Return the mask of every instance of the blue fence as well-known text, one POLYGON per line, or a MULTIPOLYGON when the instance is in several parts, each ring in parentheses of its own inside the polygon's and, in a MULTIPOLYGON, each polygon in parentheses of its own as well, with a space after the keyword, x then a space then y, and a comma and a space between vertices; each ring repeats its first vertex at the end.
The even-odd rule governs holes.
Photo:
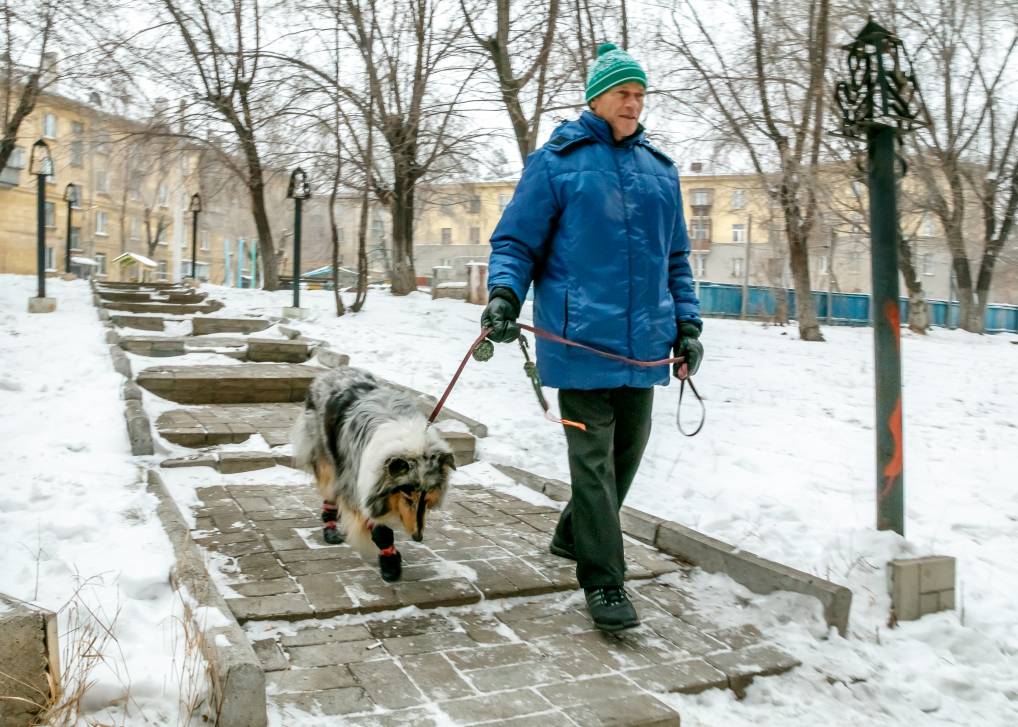
MULTIPOLYGON (((700 306, 702 315, 720 317, 739 317, 742 305, 742 288, 738 285, 714 283, 701 283, 699 287, 700 306)), ((837 325, 867 325, 871 324, 869 295, 863 294, 831 293, 830 298, 830 323, 837 325)), ((985 316, 985 331, 990 332, 1018 332, 1018 306, 998 305, 987 305, 985 316)), ((767 318, 775 315, 777 307, 773 288, 750 286, 748 290, 747 316, 755 318, 767 318)), ((940 327, 956 327, 958 323, 959 303, 939 300, 928 300, 931 324, 940 327)), ((828 293, 812 291, 813 305, 822 323, 828 323, 828 293)), ((794 290, 787 291, 789 316, 794 316, 796 295, 794 290)), ((907 299, 902 298, 899 303, 902 320, 907 320, 907 299)))

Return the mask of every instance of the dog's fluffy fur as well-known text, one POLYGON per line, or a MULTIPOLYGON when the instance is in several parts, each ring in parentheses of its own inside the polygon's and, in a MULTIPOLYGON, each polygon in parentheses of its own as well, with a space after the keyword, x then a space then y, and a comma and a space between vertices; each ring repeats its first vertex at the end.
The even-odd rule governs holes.
POLYGON ((378 552, 371 539, 370 527, 379 525, 403 529, 417 541, 422 538, 425 511, 440 504, 448 486, 449 471, 454 468, 453 456, 448 445, 434 428, 430 427, 412 399, 404 393, 384 386, 367 371, 342 366, 318 376, 310 386, 302 415, 295 423, 291 438, 296 464, 312 472, 324 500, 337 505, 347 541, 367 556, 378 552))

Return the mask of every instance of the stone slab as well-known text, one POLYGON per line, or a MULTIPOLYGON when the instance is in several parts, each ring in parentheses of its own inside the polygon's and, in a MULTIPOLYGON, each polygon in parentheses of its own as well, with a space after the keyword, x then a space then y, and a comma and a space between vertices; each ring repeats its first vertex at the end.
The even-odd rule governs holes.
POLYGON ((160 366, 147 368, 138 373, 136 380, 138 384, 160 397, 180 403, 192 404, 233 403, 270 403, 302 401, 312 380, 326 369, 304 365, 283 363, 185 366, 160 366))
POLYGON ((28 603, 0 594, 0 698, 0 724, 12 727, 27 727, 43 709, 51 696, 50 681, 60 684, 60 665, 56 614, 28 603))
POLYGON ((271 322, 263 318, 233 318, 206 316, 195 316, 192 320, 192 333, 196 336, 210 334, 233 333, 240 333, 249 334, 264 330, 271 326, 271 322))
POLYGON ((28 307, 27 309, 30 314, 42 314, 55 312, 57 307, 57 299, 50 297, 30 297, 28 300, 28 307))

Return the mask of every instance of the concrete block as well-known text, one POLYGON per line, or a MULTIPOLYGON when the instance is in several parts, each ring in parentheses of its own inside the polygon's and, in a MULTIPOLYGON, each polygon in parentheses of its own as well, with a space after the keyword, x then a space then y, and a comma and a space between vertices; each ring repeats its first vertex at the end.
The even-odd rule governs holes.
POLYGON ((319 363, 325 366, 332 368, 349 365, 350 358, 348 355, 339 353, 324 345, 316 348, 316 353, 319 363))
POLYGON ((279 332, 286 336, 290 340, 296 339, 300 337, 301 333, 298 329, 287 327, 288 326, 279 325, 278 328, 279 332))
POLYGON ((141 401, 134 399, 130 399, 125 402, 125 417, 133 456, 140 456, 155 454, 150 423, 141 401))
POLYGON ((956 561, 953 557, 943 556, 931 556, 922 558, 893 560, 887 567, 888 588, 895 618, 899 621, 915 620, 926 614, 954 608, 954 590, 956 574, 956 561))
POLYGON ((294 320, 304 320, 311 317, 311 311, 305 308, 288 306, 282 308, 282 316, 294 320))
POLYGON ((50 313, 56 311, 57 303, 55 298, 47 297, 30 297, 28 301, 28 313, 50 313))
POLYGON ((105 334, 105 342, 108 344, 115 344, 119 343, 120 338, 116 331, 111 330, 107 330, 105 334))
POLYGON ((620 513, 620 518, 624 532, 634 538, 651 545, 655 543, 658 529, 666 521, 662 519, 624 505, 620 513))
POLYGON ((129 380, 132 378, 132 374, 130 362, 125 353, 118 345, 109 345, 109 351, 111 356, 114 369, 123 376, 129 380))
POLYGON ((273 453, 247 452, 221 452, 219 456, 219 472, 223 474, 230 474, 274 467, 276 463, 273 453))
POLYGON ((121 393, 124 400, 133 400, 142 401, 142 390, 137 384, 130 380, 125 380, 122 385, 121 393))
POLYGON ((60 670, 56 614, 10 597, 0 595, 0 698, 0 725, 18 727, 34 724, 33 720, 50 697, 49 678, 59 684, 60 670))
POLYGON ((472 262, 467 264, 468 284, 467 302, 478 305, 486 305, 488 301, 487 281, 488 277, 488 263, 472 262))

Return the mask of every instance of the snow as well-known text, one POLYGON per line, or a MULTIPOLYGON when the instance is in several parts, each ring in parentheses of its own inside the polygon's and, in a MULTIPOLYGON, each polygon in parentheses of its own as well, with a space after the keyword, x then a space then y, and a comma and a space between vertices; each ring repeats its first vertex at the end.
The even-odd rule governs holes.
MULTIPOLYGON (((720 575, 701 575, 692 583, 724 587, 748 604, 738 617, 766 629, 774 640, 804 663, 790 674, 756 681, 740 703, 729 692, 713 691, 696 696, 661 695, 681 712, 684 725, 830 724, 959 724, 1014 725, 1018 721, 1018 611, 1012 596, 1018 577, 1018 497, 1012 460, 1018 448, 1018 378, 1013 335, 982 336, 938 329, 923 337, 904 332, 902 339, 906 452, 906 538, 874 530, 876 478, 874 457, 872 335, 870 328, 825 328, 826 344, 800 342, 795 328, 710 319, 704 327, 705 362, 695 380, 707 406, 707 426, 690 440, 676 431, 677 386, 656 389, 653 436, 626 504, 686 525, 760 555, 849 586, 855 594, 848 640, 824 628, 817 600, 785 592, 759 597, 720 575), (934 554, 958 558, 958 610, 888 627, 887 560, 934 554)), ((480 307, 418 293, 400 299, 373 287, 362 312, 335 318, 331 291, 308 291, 301 300, 310 317, 290 324, 380 375, 438 397, 479 329, 480 307)), ((478 457, 569 481, 565 447, 559 428, 543 419, 515 347, 498 346, 492 362, 469 362, 447 406, 488 425, 489 437, 478 441, 478 457)), ((208 287, 228 304, 221 315, 279 311, 289 293, 208 287)), ((468 474, 491 486, 513 486, 488 465, 473 465, 468 474)), ((696 417, 695 402, 689 401, 682 420, 696 417)))
POLYGON ((113 631, 90 677, 96 681, 83 704, 89 722, 178 724, 181 681, 190 678, 181 668, 183 602, 167 582, 174 554, 156 515, 156 499, 145 492, 143 469, 131 455, 120 397, 121 377, 114 372, 88 286, 80 281, 47 280, 47 293, 59 301, 55 313, 29 316, 26 299, 35 295, 35 277, 0 275, 0 450, 5 467, 0 471, 0 592, 59 613, 60 648, 65 655, 82 614, 92 613, 113 631))
MULTIPOLYGON (((659 695, 681 712, 684 725, 836 724, 1018 725, 1018 609, 1012 596, 1018 577, 1018 497, 1012 460, 1018 444, 1017 337, 936 330, 926 337, 903 335, 907 539, 873 530, 875 489, 872 344, 869 328, 824 328, 827 344, 801 343, 794 329, 708 319, 703 338, 707 354, 696 384, 706 399, 708 423, 700 435, 687 440, 674 428, 678 386, 657 389, 652 439, 627 503, 778 561, 847 585, 855 594, 848 640, 826 630, 816 600, 785 592, 759 597, 721 575, 698 574, 683 587, 695 589, 708 610, 716 597, 720 624, 754 623, 804 664, 785 676, 755 680, 743 702, 718 689, 698 695, 659 695), (958 557, 958 609, 889 628, 885 562, 930 553, 958 557), (720 608, 739 596, 743 609, 720 608)), ((0 430, 5 466, 0 479, 0 592, 58 611, 76 594, 97 613, 116 618, 113 645, 87 701, 89 719, 106 723, 178 723, 181 690, 179 621, 186 597, 172 593, 166 578, 174 559, 138 466, 148 460, 131 457, 119 398, 120 378, 113 370, 85 283, 46 281, 59 306, 53 314, 28 316, 26 299, 34 294, 35 277, 0 275, 0 430)), ((477 331, 481 308, 417 293, 399 299, 373 287, 362 312, 335 318, 331 291, 306 291, 301 300, 311 316, 289 324, 384 377, 438 397, 477 331)), ((536 503, 551 502, 506 478, 488 463, 509 464, 568 481, 562 430, 543 418, 515 347, 498 346, 491 362, 469 363, 447 406, 488 425, 490 434, 478 442, 479 463, 458 470, 454 482, 481 482, 536 503)), ((196 504, 195 487, 274 481, 283 486, 306 485, 307 475, 281 466, 273 470, 222 476, 207 467, 163 470, 164 481, 180 505, 196 504)), ((291 294, 206 286, 212 296, 228 303, 221 315, 278 314, 291 294)), ((227 356, 188 353, 186 362, 231 363, 227 356)), ((159 457, 190 455, 191 450, 159 441, 159 457)), ((186 360, 131 357, 133 366, 178 364, 186 360)), ((174 405, 143 393, 151 416, 174 405)), ((484 611, 507 607, 511 600, 472 607, 484 611)), ((200 615, 214 625, 225 615, 210 610, 200 615)), ((287 625, 259 624, 250 629, 285 631, 287 625)), ((61 612, 61 633, 69 628, 67 608, 61 612)))

